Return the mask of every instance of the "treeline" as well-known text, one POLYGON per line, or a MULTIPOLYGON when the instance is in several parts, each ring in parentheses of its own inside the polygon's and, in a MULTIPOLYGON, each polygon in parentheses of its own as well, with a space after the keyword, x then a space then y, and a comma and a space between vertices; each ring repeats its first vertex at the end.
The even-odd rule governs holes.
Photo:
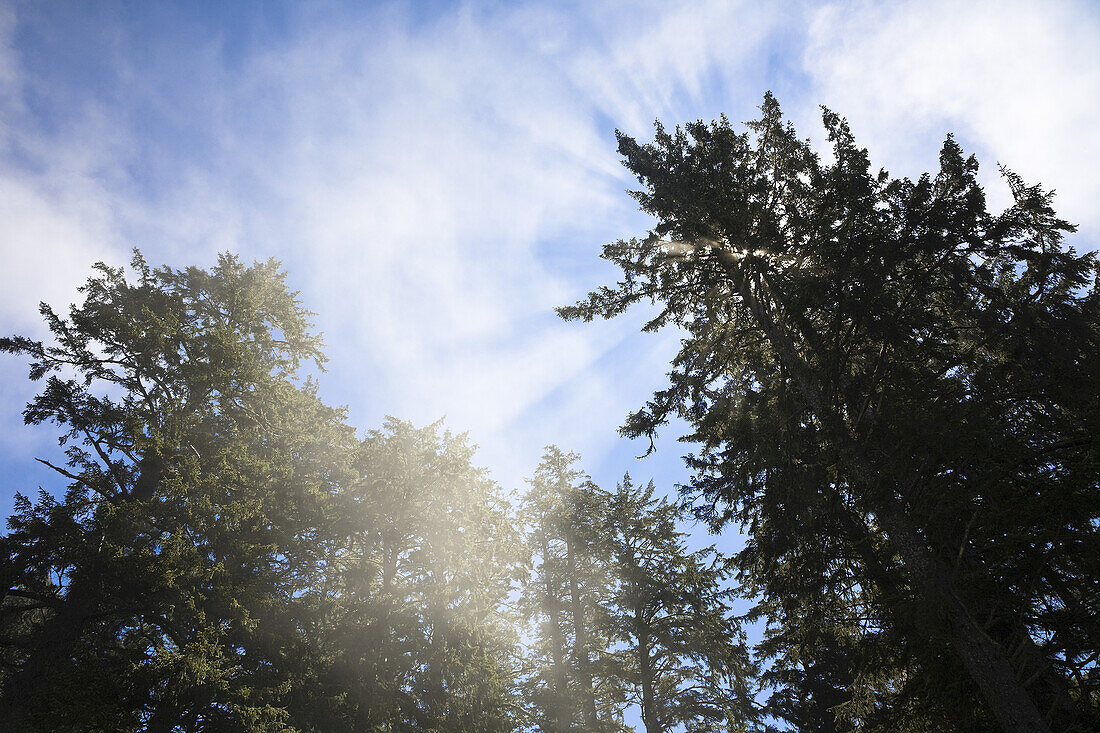
POLYGON ((826 110, 827 162, 796 135, 769 94, 745 133, 725 121, 658 131, 649 145, 620 135, 619 150, 643 187, 633 195, 658 224, 650 234, 603 248, 624 278, 559 313, 570 320, 616 316, 640 301, 656 307, 646 329, 676 326, 684 336, 665 387, 625 422, 624 435, 650 438, 674 416, 689 425, 691 479, 675 505, 625 476, 614 490, 593 485, 572 455, 550 447, 521 495, 507 493, 477 467, 466 438, 393 420, 359 437, 339 410, 323 405, 304 364, 324 365, 320 342, 275 263, 247 266, 226 255, 213 270, 152 268, 136 256, 133 281, 103 265, 66 317, 42 307, 54 342, 0 339, 0 349, 30 358, 32 379, 45 381, 24 418, 59 426, 66 459, 48 463, 69 485, 63 496, 19 497, 0 555, 0 720, 13 730, 622 731, 629 708, 653 731, 1087 731, 1100 729, 1100 294, 1097 259, 1064 245, 1072 226, 1055 215, 1050 194, 1004 170, 1014 203, 1001 213, 989 213, 974 161, 949 137, 937 173, 910 180, 875 171, 843 120, 826 110), (690 548, 678 528, 689 518, 742 529, 746 545, 732 557, 690 548), (763 638, 749 649, 739 624, 759 620, 763 638), (744 620, 732 612, 734 594, 753 603, 744 620))
POLYGON ((521 500, 506 493, 475 465, 471 444, 436 425, 420 428, 392 418, 359 440, 341 412, 320 402, 315 381, 297 377, 304 360, 324 361, 305 314, 273 263, 246 267, 227 255, 213 271, 152 269, 138 255, 135 282, 106 266, 84 287, 85 302, 63 318, 43 307, 57 345, 7 338, 2 348, 31 357, 31 375, 46 385, 25 412, 28 422, 60 425, 66 461, 47 464, 70 481, 64 496, 19 497, 3 545, 4 600, 0 608, 0 719, 7 730, 235 730, 370 731, 427 730, 624 730, 624 709, 639 704, 647 730, 667 730, 680 723, 710 730, 739 729, 750 716, 748 659, 728 604, 727 561, 712 551, 690 552, 678 527, 683 512, 626 476, 613 493, 598 488, 577 468, 575 456, 550 447, 521 500))

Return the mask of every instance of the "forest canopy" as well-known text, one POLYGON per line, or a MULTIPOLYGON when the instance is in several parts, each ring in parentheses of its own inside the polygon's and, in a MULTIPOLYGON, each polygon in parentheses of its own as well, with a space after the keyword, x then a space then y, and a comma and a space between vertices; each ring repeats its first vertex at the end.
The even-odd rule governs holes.
POLYGON ((769 94, 757 119, 739 132, 725 119, 657 131, 651 144, 619 134, 619 150, 642 186, 633 195, 658 224, 646 235, 603 247, 624 277, 559 312, 567 319, 614 317, 640 301, 659 308, 645 328, 677 327, 684 335, 667 384, 621 428, 627 437, 652 437, 675 416, 689 425, 691 478, 676 501, 625 473, 615 488, 596 486, 569 452, 550 445, 522 491, 494 483, 467 436, 390 417, 363 433, 317 396, 323 344, 280 265, 223 255, 213 269, 153 267, 136 253, 129 271, 100 264, 67 315, 41 306, 51 343, 15 336, 0 340, 0 349, 26 359, 41 390, 24 411, 26 423, 56 425, 65 459, 40 459, 58 475, 58 487, 18 498, 0 547, 0 720, 27 731, 571 731, 648 731, 1083 731, 1100 728, 1100 470, 1100 297, 1097 260, 1064 244, 1073 227, 1056 216, 1049 193, 1003 170, 1014 203, 1001 213, 988 212, 975 161, 948 137, 936 172, 913 181, 874 170, 843 119, 826 110, 827 161, 796 135, 769 94), (693 518, 715 532, 741 530, 745 546, 733 557, 687 542, 693 518), (755 620, 765 631, 751 640, 743 627, 755 620), (748 615, 734 613, 736 598, 752 603, 748 615))

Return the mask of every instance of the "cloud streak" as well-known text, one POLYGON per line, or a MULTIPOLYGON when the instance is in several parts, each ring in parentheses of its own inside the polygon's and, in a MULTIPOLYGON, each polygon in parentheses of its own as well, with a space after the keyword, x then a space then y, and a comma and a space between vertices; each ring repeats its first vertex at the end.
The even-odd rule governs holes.
MULTIPOLYGON (((0 279, 0 317, 8 331, 33 329, 33 303, 42 298, 63 306, 96 258, 122 263, 131 244, 140 244, 153 262, 208 263, 219 249, 283 260, 328 339, 332 373, 322 383, 328 401, 350 404, 354 423, 369 428, 387 411, 422 423, 446 413, 451 428, 468 429, 501 480, 517 485, 547 442, 560 442, 591 458, 641 452, 615 446, 617 424, 662 381, 677 335, 637 336, 638 320, 581 326, 560 323, 550 311, 616 274, 594 259, 599 243, 644 232, 649 223, 622 192, 633 185, 617 161, 612 128, 645 137, 654 118, 672 123, 728 113, 734 121, 750 117, 765 88, 775 89, 791 116, 802 123, 822 101, 848 117, 877 162, 912 173, 930 167, 943 133, 956 128, 978 150, 1060 188, 1060 200, 1078 220, 1095 223, 1095 146, 1087 148, 1097 121, 1095 19, 1067 6, 1013 5, 1003 14, 946 5, 782 4, 708 3, 461 5, 422 19, 400 5, 294 9, 278 30, 244 17, 247 33, 211 32, 181 11, 135 21, 102 16, 69 21, 103 50, 94 84, 76 83, 75 68, 37 68, 70 41, 45 9, 0 9, 0 211, 10 223, 3 254, 13 264, 0 279), (34 36, 43 48, 34 56, 19 39, 34 36), (1045 38, 1028 40, 1023 28, 1042 29, 1045 38)), ((8 412, 26 393, 7 391, 8 412)))
POLYGON ((1100 215, 1094 203, 1100 196, 1100 147, 1094 134, 1100 119, 1100 58, 1094 41, 1100 36, 1100 14, 1094 4, 1074 2, 988 2, 957 3, 938 0, 934 2, 874 4, 863 2, 831 3, 810 16, 804 63, 814 81, 813 94, 852 121, 854 131, 878 162, 889 161, 910 176, 934 165, 935 145, 950 131, 956 132, 964 144, 978 154, 985 168, 993 204, 1007 204, 1007 188, 996 180, 995 162, 1003 163, 1028 179, 1058 189, 1058 211, 1083 225, 1092 241, 1100 232, 1100 215))

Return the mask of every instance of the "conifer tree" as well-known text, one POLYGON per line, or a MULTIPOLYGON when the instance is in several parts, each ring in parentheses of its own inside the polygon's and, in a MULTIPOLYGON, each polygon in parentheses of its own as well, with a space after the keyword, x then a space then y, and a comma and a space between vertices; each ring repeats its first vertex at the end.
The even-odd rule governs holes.
POLYGON ((607 604, 611 592, 606 539, 602 533, 608 509, 608 496, 574 465, 579 457, 550 445, 529 482, 530 488, 523 505, 534 566, 522 593, 527 614, 536 621, 533 646, 533 666, 525 685, 537 727, 549 731, 621 731, 621 682, 611 674, 607 604))
POLYGON ((371 431, 361 443, 354 463, 357 477, 346 494, 342 523, 349 538, 339 579, 343 588, 333 642, 340 670, 364 682, 356 697, 349 699, 356 730, 513 730, 515 725, 516 629, 519 621, 509 612, 508 597, 519 578, 523 549, 507 497, 473 462, 473 450, 465 436, 442 431, 439 422, 421 429, 390 417, 380 430, 371 431))
POLYGON ((655 496, 653 483, 638 488, 627 474, 611 498, 607 534, 610 543, 614 594, 609 604, 612 626, 626 648, 621 654, 625 676, 632 684, 631 702, 638 704, 646 733, 655 733, 682 728, 689 731, 746 731, 755 719, 749 687, 751 673, 742 633, 728 603, 732 592, 725 581, 729 572, 724 559, 711 548, 692 552, 686 547, 684 534, 676 526, 683 519, 679 507, 655 496))
POLYGON ((332 519, 332 500, 345 474, 353 436, 341 413, 320 403, 313 381, 297 377, 302 360, 323 364, 319 338, 274 261, 248 267, 225 255, 214 270, 151 268, 135 254, 136 282, 127 281, 122 270, 101 265, 83 289, 84 303, 62 318, 44 304, 41 311, 57 343, 48 346, 22 337, 0 339, 0 349, 31 357, 31 379, 46 379, 44 388, 25 410, 26 422, 58 424, 68 460, 46 463, 70 483, 60 499, 43 491, 36 503, 20 495, 3 544, 0 614, 0 720, 17 730, 277 730, 287 725, 287 689, 308 687, 317 659, 304 634, 318 609, 312 594, 329 545, 316 532, 332 519))
POLYGON ((24 414, 28 422, 60 425, 67 461, 46 463, 70 483, 60 499, 44 491, 36 503, 19 495, 9 533, 0 540, 0 720, 13 730, 207 731, 514 730, 517 716, 515 626, 507 605, 523 556, 507 497, 472 461, 473 450, 464 437, 391 419, 359 442, 339 411, 318 400, 316 382, 298 375, 303 360, 324 364, 320 342, 276 262, 246 266, 226 255, 213 270, 151 268, 135 254, 133 283, 120 270, 100 265, 66 319, 42 306, 55 345, 18 337, 0 340, 0 349, 31 357, 31 378, 47 380, 24 414))
POLYGON ((660 306, 647 330, 676 324, 686 335, 665 389, 625 422, 624 434, 650 436, 673 415, 687 420, 702 451, 689 457, 696 510, 716 528, 737 520, 749 534, 741 572, 779 634, 764 651, 804 670, 842 665, 828 686, 853 704, 832 712, 891 729, 1085 730, 1100 725, 1097 624, 1100 492, 1096 465, 1100 385, 1100 297, 1095 256, 1077 254, 1062 241, 1073 228, 1054 214, 1049 194, 1005 172, 1015 202, 1001 214, 988 213, 975 162, 949 137, 941 152, 939 172, 913 181, 875 172, 844 121, 830 111, 823 114, 833 159, 824 163, 782 118, 770 94, 759 118, 740 134, 726 120, 658 131, 649 145, 620 134, 619 150, 644 187, 634 195, 659 224, 647 237, 606 245, 603 256, 623 269, 623 280, 560 312, 567 318, 612 317, 640 300, 660 306))

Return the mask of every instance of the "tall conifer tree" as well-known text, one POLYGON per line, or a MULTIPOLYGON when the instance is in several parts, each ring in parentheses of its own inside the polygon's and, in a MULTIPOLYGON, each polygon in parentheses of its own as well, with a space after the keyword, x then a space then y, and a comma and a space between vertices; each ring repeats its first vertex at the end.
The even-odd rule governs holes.
POLYGON ((726 580, 729 570, 724 559, 711 548, 691 552, 677 524, 683 519, 679 506, 654 497, 654 483, 639 488, 626 475, 611 498, 607 527, 614 593, 608 605, 616 637, 626 646, 620 654, 624 677, 632 684, 631 702, 638 705, 646 733, 673 730, 680 726, 689 731, 747 731, 756 718, 749 688, 752 675, 742 634, 728 602, 732 592, 726 580))
POLYGON ((522 549, 507 498, 473 461, 466 438, 393 420, 357 442, 341 411, 323 405, 312 380, 298 376, 302 361, 324 362, 319 340, 276 262, 246 266, 226 255, 213 270, 152 268, 135 255, 136 282, 104 265, 83 289, 85 300, 64 318, 42 306, 56 344, 17 337, 0 340, 0 348, 31 357, 31 378, 47 380, 24 414, 28 422, 59 424, 67 460, 47 463, 70 483, 63 497, 18 498, 9 534, 0 538, 0 721, 14 730, 181 730, 196 731, 513 730, 517 725, 515 627, 507 602, 521 565, 522 549))
POLYGON ((533 666, 526 685, 537 725, 545 731, 581 730, 596 731, 621 730, 621 683, 612 673, 607 607, 612 589, 606 538, 602 532, 608 512, 608 496, 574 465, 578 457, 550 445, 530 481, 530 488, 522 507, 529 531, 528 543, 533 555, 533 568, 523 593, 528 616, 536 621, 533 666))
POLYGON ((102 266, 83 288, 84 303, 62 318, 44 304, 41 310, 57 343, 48 346, 25 338, 0 339, 0 349, 30 356, 32 379, 46 378, 44 389, 24 411, 27 423, 55 423, 61 428, 67 461, 48 464, 70 482, 60 499, 43 492, 35 504, 20 495, 3 544, 3 600, 0 609, 0 720, 19 730, 275 730, 287 725, 287 689, 307 685, 317 658, 304 633, 318 609, 310 592, 324 568, 327 544, 316 532, 333 518, 332 501, 346 473, 353 436, 341 413, 319 402, 314 382, 297 377, 302 360, 323 364, 319 338, 274 261, 249 267, 225 255, 213 271, 152 269, 135 254, 136 282, 127 281, 122 270, 102 266))
POLYGON ((331 645, 341 674, 361 682, 347 700, 353 730, 512 730, 516 726, 514 688, 518 620, 510 611, 508 597, 520 575, 523 546, 508 499, 486 473, 473 464, 473 450, 465 436, 443 431, 439 423, 420 428, 389 417, 381 430, 371 431, 361 443, 354 461, 357 476, 343 496, 341 526, 348 538, 335 579, 341 590, 331 645))
POLYGON ((749 532, 742 572, 779 632, 766 651, 806 670, 840 663, 851 668, 829 676, 853 704, 832 712, 891 727, 977 729, 996 725, 1007 731, 1081 730, 1100 725, 1100 679, 1097 675, 1097 560, 1100 556, 1100 475, 1096 468, 1100 383, 1100 297, 1095 256, 1077 254, 1062 242, 1072 227, 1053 214, 1050 195, 1006 173, 1015 202, 1001 214, 988 213, 975 162, 949 137, 941 152, 939 172, 912 181, 874 172, 843 119, 824 113, 832 159, 824 163, 782 118, 770 94, 748 132, 736 132, 726 120, 658 131, 649 145, 621 134, 619 150, 644 187, 634 195, 659 224, 647 237, 607 245, 603 256, 623 268, 623 280, 560 312, 567 318, 612 317, 640 300, 659 304, 648 331, 673 323, 686 333, 667 386, 623 426, 627 436, 651 435, 674 414, 686 418, 703 450, 689 458, 698 511, 717 528, 734 519, 749 532))

